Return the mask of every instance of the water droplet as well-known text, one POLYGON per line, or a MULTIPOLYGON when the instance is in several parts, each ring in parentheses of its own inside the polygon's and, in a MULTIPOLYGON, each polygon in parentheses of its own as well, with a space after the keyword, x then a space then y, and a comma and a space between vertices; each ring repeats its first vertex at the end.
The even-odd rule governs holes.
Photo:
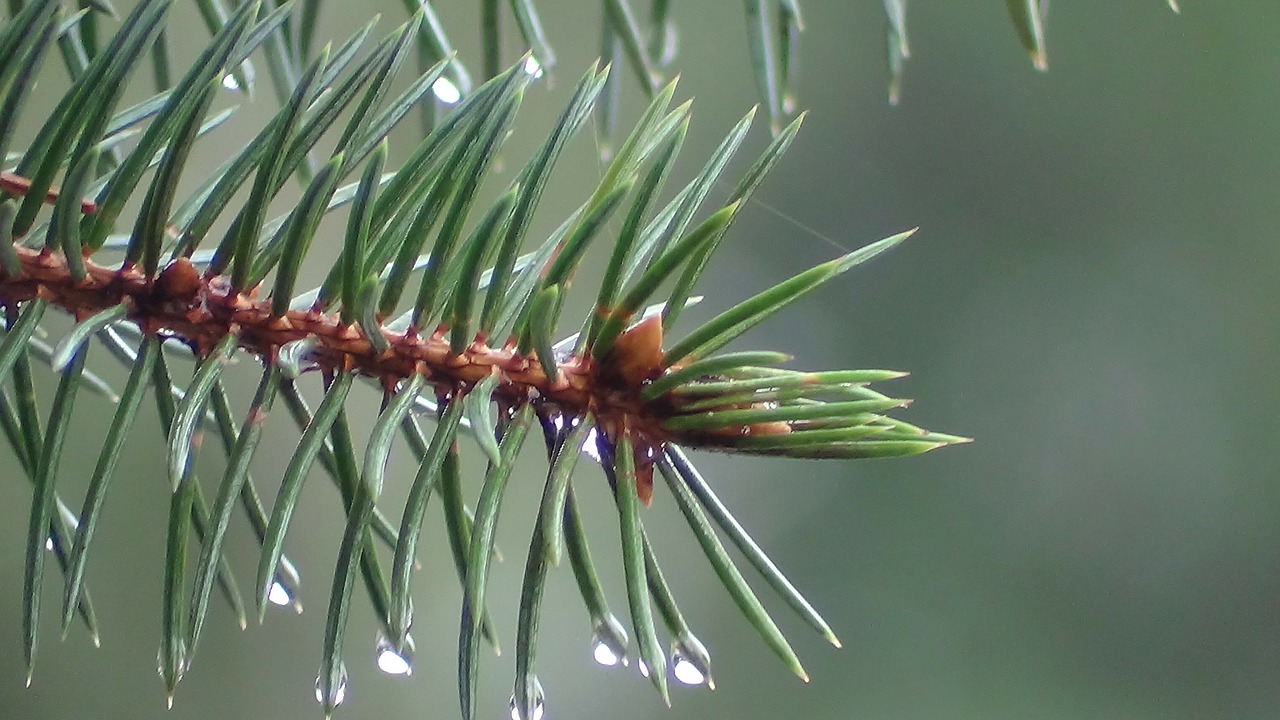
POLYGON ((345 664, 339 665, 339 674, 336 682, 330 689, 329 702, 326 704, 325 690, 322 676, 317 677, 315 688, 315 695, 317 702, 333 707, 340 705, 345 701, 348 680, 348 676, 345 664))
POLYGON ((385 635, 380 634, 375 651, 376 664, 381 671, 389 675, 398 676, 409 676, 412 671, 414 644, 411 636, 405 635, 404 641, 401 647, 396 647, 396 643, 385 635))
POLYGON ((458 103, 461 98, 461 93, 457 86, 447 78, 441 77, 434 81, 432 85, 432 90, 437 99, 441 102, 450 105, 458 103))
POLYGON ((545 712, 545 701, 542 686, 535 678, 534 683, 534 698, 532 706, 530 709, 530 717, 526 719, 520 716, 515 696, 513 695, 509 704, 509 708, 511 720, 542 720, 545 712))
POLYGON ((52 537, 47 537, 45 544, 45 549, 49 551, 53 551, 54 547, 54 543, 52 537))
POLYGON ((600 640, 595 640, 593 651, 593 656, 596 662, 601 665, 610 667, 618 665, 621 660, 620 656, 606 643, 600 640))
MULTIPOLYGON (((179 656, 177 665, 174 669, 174 676, 172 682, 176 684, 182 679, 190 664, 187 655, 184 645, 180 645, 178 650, 179 656)), ((157 653, 157 671, 162 679, 168 680, 168 676, 165 665, 164 648, 162 647, 157 653)))
POLYGON ((706 681, 706 674, 700 669, 690 660, 678 652, 673 654, 673 673, 677 680, 686 685, 697 686, 704 684, 706 681))
POLYGON ((700 686, 705 685, 714 688, 714 684, 711 678, 710 667, 711 658, 705 646, 694 636, 686 632, 676 640, 671 656, 671 662, 673 674, 678 681, 688 686, 700 686))
POLYGON ((268 592, 268 600, 273 604, 279 606, 286 606, 292 603, 293 599, 287 589, 277 580, 272 583, 268 592))
POLYGON ((223 77, 222 82, 224 89, 232 91, 238 91, 241 89, 239 83, 232 74, 228 74, 223 77))
POLYGON ((643 677, 648 678, 650 675, 650 671, 648 665, 641 659, 638 663, 639 672, 643 677))
POLYGON ((620 664, 625 666, 628 662, 626 652, 628 638, 625 630, 617 619, 610 614, 596 620, 593 630, 592 641, 592 653, 596 662, 603 666, 611 667, 620 664))
POLYGON ((597 445, 597 432, 593 426, 586 431, 582 449, 582 451, 597 463, 601 463, 599 452, 597 445))
POLYGON ((525 61, 523 69, 525 73, 535 79, 541 78, 543 76, 544 72, 542 65, 537 59, 530 55, 525 61))

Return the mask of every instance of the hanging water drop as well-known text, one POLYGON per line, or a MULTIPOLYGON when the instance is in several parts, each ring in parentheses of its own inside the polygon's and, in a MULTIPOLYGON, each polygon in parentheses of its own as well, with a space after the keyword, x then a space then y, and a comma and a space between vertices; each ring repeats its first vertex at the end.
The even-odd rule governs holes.
POLYGON ((268 591, 268 601, 273 604, 279 606, 286 606, 292 603, 293 599, 287 589, 278 581, 273 581, 268 591))
POLYGON ((432 85, 432 90, 437 99, 444 104, 452 105, 458 103, 461 98, 461 93, 457 86, 447 78, 441 77, 434 81, 432 85))
POLYGON ((545 704, 543 691, 540 682, 534 679, 534 695, 533 702, 530 708, 530 714, 528 718, 521 718, 514 693, 509 704, 510 716, 511 720, 542 720, 545 712, 545 704))
POLYGON ((601 462, 599 451, 597 447, 597 432, 593 426, 586 431, 582 447, 582 451, 588 456, 594 460, 597 464, 601 462))
POLYGON ((648 678, 650 675, 650 671, 648 665, 641 659, 638 663, 639 672, 643 677, 648 678))
POLYGON ((705 685, 714 689, 714 683, 711 677, 710 668, 711 659, 708 651, 703 643, 690 633, 686 632, 679 637, 674 644, 671 656, 671 662, 673 674, 678 681, 689 686, 700 686, 705 685))
POLYGON ((677 652, 673 654, 672 662, 673 664, 673 673, 677 680, 686 685, 693 686, 698 686, 702 685, 706 682, 707 678, 704 672, 700 669, 689 659, 677 652))
POLYGON ((317 702, 327 707, 336 707, 344 702, 347 688, 348 676, 345 664, 341 664, 336 682, 332 686, 329 690, 329 697, 326 703, 324 676, 318 676, 315 685, 315 695, 317 702))
POLYGON ((414 645, 412 638, 406 634, 401 647, 397 647, 395 643, 384 634, 380 634, 375 649, 375 655, 377 667, 386 674, 396 676, 407 676, 411 674, 412 668, 414 645))
POLYGON ((531 55, 525 59, 523 69, 525 73, 535 79, 541 78, 543 76, 544 72, 542 65, 537 59, 531 55))
POLYGON ((54 543, 53 538, 50 536, 46 538, 45 549, 49 551, 54 551, 54 543))
POLYGON ((618 665, 622 659, 608 644, 601 640, 597 639, 594 643, 593 648, 593 656, 596 662, 603 666, 610 667, 618 665))
POLYGON ((608 667, 628 664, 628 659, 626 653, 628 638, 626 631, 616 617, 607 614, 596 619, 593 628, 591 644, 593 657, 598 664, 608 667))
POLYGON ((222 85, 226 90, 233 91, 238 91, 241 89, 239 83, 232 74, 226 74, 222 80, 222 85))

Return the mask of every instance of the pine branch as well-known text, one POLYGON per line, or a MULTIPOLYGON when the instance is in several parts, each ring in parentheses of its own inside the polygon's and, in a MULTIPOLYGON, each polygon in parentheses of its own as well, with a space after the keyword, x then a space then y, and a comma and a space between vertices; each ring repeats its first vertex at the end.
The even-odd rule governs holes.
MULTIPOLYGON (((567 555, 592 622, 599 661, 626 662, 628 635, 603 599, 574 497, 573 476, 582 452, 595 455, 616 497, 631 628, 643 671, 665 697, 668 665, 681 683, 711 684, 710 655, 682 616, 643 528, 657 467, 726 590, 769 647, 802 679, 799 660, 726 551, 727 538, 791 608, 834 645, 835 634, 726 509, 686 458, 685 447, 800 458, 859 458, 913 455, 968 440, 922 429, 885 414, 907 403, 867 387, 903 375, 884 370, 795 371, 782 352, 721 352, 726 345, 816 288, 902 242, 910 232, 881 240, 784 281, 667 343, 703 272, 745 203, 787 149, 803 118, 781 125, 799 16, 795 3, 780 2, 781 60, 774 56, 762 3, 747 3, 774 138, 720 208, 699 209, 753 122, 750 113, 732 129, 698 174, 661 207, 657 200, 683 145, 691 106, 672 106, 676 85, 658 86, 656 70, 674 49, 667 3, 654 3, 650 38, 625 2, 605 3, 620 52, 630 57, 652 99, 580 206, 545 239, 528 237, 543 193, 562 150, 595 112, 610 113, 611 73, 594 66, 584 73, 546 140, 493 202, 479 201, 530 83, 552 58, 532 2, 511 3, 533 52, 472 90, 429 6, 364 52, 371 25, 313 54, 317 6, 200 3, 211 42, 179 77, 170 65, 162 34, 171 0, 142 0, 108 37, 103 8, 65 19, 57 0, 39 0, 17 11, 0 35, 0 137, 8 147, 44 57, 58 43, 73 82, 0 182, 0 297, 7 319, 0 355, 1 426, 15 461, 33 485, 23 586, 24 652, 31 672, 39 645, 44 548, 52 547, 63 575, 63 632, 77 614, 98 637, 85 579, 111 477, 149 386, 162 422, 171 495, 162 586, 161 673, 171 697, 197 650, 215 587, 243 621, 246 613, 223 543, 239 506, 261 546, 251 594, 261 620, 269 604, 299 605, 300 581, 283 551, 303 486, 317 464, 340 490, 347 521, 332 580, 317 695, 327 714, 346 696, 344 641, 358 575, 381 627, 380 665, 407 674, 412 662, 410 580, 429 498, 439 493, 464 599, 458 653, 462 716, 473 716, 478 647, 496 641, 487 609, 487 582, 504 490, 520 447, 540 428, 550 466, 525 569, 516 636, 514 712, 537 718, 542 700, 534 662, 542 587, 548 570, 567 555), (130 369, 78 517, 58 497, 60 461, 79 388, 101 387, 86 358, 97 344, 130 369), (250 90, 260 54, 281 100, 280 110, 189 196, 177 197, 194 148, 227 117, 213 108, 220 85, 250 90), (251 473, 254 453, 278 399, 302 432, 268 513, 251 473), (389 170, 387 137, 443 80, 470 92, 440 118, 398 169, 389 170), (594 312, 558 343, 565 301, 582 259, 620 217, 594 312), (400 434, 419 461, 406 506, 386 516, 378 505, 386 464, 400 434), (384 393, 379 418, 362 444, 345 416, 354 380, 369 380, 384 393), (221 378, 236 357, 254 357, 261 379, 243 418, 233 415, 221 378), (192 462, 203 427, 217 432, 228 460, 210 504, 192 462), (473 510, 462 495, 458 444, 467 435, 490 462, 473 510), (299 292, 299 269, 317 243, 340 234, 342 248, 320 286, 299 292), (74 318, 73 328, 42 355, 32 340, 50 306, 74 318), (149 58, 158 94, 118 110, 124 87, 149 58), (59 372, 58 391, 45 406, 34 397, 32 356, 59 372), (387 97, 387 86, 414 51, 431 60, 397 97, 387 97), (269 218, 270 203, 293 178, 303 191, 288 213, 269 218), (191 381, 177 385, 166 358, 181 354, 197 361, 191 381), (320 378, 324 395, 313 413, 301 387, 320 378), (660 644, 654 611, 674 642, 669 659, 660 644), (346 227, 334 228, 328 212, 350 205, 346 227), (379 545, 393 551, 389 575, 379 545)), ((899 3, 894 26, 906 50, 899 3)))

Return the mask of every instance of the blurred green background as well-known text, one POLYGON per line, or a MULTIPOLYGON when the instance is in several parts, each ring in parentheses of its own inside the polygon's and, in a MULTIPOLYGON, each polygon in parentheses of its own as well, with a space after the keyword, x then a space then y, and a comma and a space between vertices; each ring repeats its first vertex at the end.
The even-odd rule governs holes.
MULTIPOLYGON (((900 107, 885 103, 881 3, 808 2, 799 100, 811 113, 796 143, 739 222, 701 289, 708 297, 687 325, 848 248, 918 225, 922 231, 900 249, 842 278, 751 334, 742 345, 795 351, 798 368, 890 367, 914 372, 886 388, 919 399, 905 420, 977 438, 974 444, 900 462, 797 462, 700 455, 699 464, 740 518, 836 628, 846 648, 834 651, 766 596, 814 679, 803 686, 776 661, 736 613, 662 489, 646 520, 684 611, 712 652, 718 690, 674 688, 669 712, 635 670, 602 669, 590 660, 587 621, 566 568, 551 574, 538 661, 551 720, 559 718, 1273 718, 1280 706, 1280 484, 1275 476, 1275 401, 1280 389, 1278 190, 1280 97, 1279 6, 1272 2, 1187 2, 1179 18, 1163 2, 1056 3, 1049 24, 1050 73, 1034 73, 998 3, 913 3, 909 20, 912 49, 900 107)), ((317 718, 312 692, 329 581, 342 521, 336 494, 319 475, 309 487, 286 549, 303 572, 305 613, 272 612, 264 626, 241 633, 219 603, 171 713, 155 671, 166 492, 153 408, 150 401, 118 476, 88 572, 103 625, 103 648, 94 651, 79 626, 59 644, 53 611, 61 596, 48 582, 44 637, 32 688, 23 690, 19 606, 28 486, 10 471, 11 499, 0 509, 0 718, 317 718)), ((359 598, 347 644, 351 686, 343 718, 456 718, 454 659, 459 594, 434 507, 416 587, 418 661, 408 681, 384 677, 372 666, 373 626, 366 600, 359 598)), ((679 3, 681 98, 697 97, 681 183, 754 99, 738 3, 679 3)), ((596 50, 596 3, 538 2, 561 63, 551 79, 529 91, 501 181, 523 162, 596 50)), ((544 462, 531 451, 506 505, 492 596, 497 627, 510 647, 520 572, 544 462)), ((614 518, 603 483, 585 466, 578 483, 591 511, 593 547, 618 610, 623 604, 614 518)), ((549 230, 590 190, 599 174, 589 131, 554 180, 538 221, 549 230)), ((103 400, 82 395, 74 454, 63 463, 66 495, 82 490, 111 410, 103 400)), ((236 124, 205 142, 207 162, 217 162, 276 106, 264 77, 236 124)), ((324 31, 341 37, 380 8, 385 32, 403 16, 399 2, 328 3, 324 31)), ((269 500, 297 433, 277 416, 254 468, 269 500)), ((507 717, 511 653, 484 661, 479 717, 507 717)), ((439 3, 464 60, 478 62, 476 2, 439 3)), ((186 59, 206 38, 191 8, 179 2, 173 28, 176 52, 186 59)), ((240 517, 229 550, 243 584, 249 584, 256 554, 240 517)), ((396 518, 409 467, 400 456, 385 505, 396 518)), ((636 116, 640 101, 628 75, 621 126, 636 116)), ((740 172, 767 140, 759 128, 734 166, 740 172)), ((377 406, 370 393, 354 402, 365 425, 377 406)), ((208 451, 201 464, 209 487, 221 465, 208 451)), ((400 158, 413 146, 411 131, 392 142, 400 158)), ((60 78, 57 58, 49 58, 45 76, 60 78)), ((141 72, 136 97, 150 92, 141 72)))

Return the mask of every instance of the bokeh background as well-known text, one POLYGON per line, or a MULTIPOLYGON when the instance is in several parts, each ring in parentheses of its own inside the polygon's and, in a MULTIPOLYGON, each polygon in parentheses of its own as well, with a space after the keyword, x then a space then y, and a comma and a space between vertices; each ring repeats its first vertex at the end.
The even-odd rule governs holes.
MULTIPOLYGON (((809 2, 799 94, 810 115, 795 145, 742 217, 703 284, 707 299, 688 324, 846 249, 919 225, 920 234, 896 251, 838 280, 750 335, 742 345, 794 351, 802 368, 889 367, 914 372, 888 388, 919 400, 903 417, 977 442, 906 461, 822 463, 703 456, 696 459, 740 518, 833 624, 846 646, 834 651, 766 595, 814 679, 803 686, 775 660, 736 612, 663 491, 645 518, 684 611, 713 653, 717 690, 675 688, 668 711, 636 671, 600 668, 589 659, 587 619, 566 568, 551 574, 538 655, 551 718, 1273 718, 1280 704, 1280 490, 1275 459, 1280 369, 1279 289, 1280 89, 1279 6, 1271 2, 1187 2, 1179 18, 1158 1, 1056 3, 1049 24, 1050 73, 1033 72, 998 3, 914 3, 909 20, 912 49, 900 106, 886 104, 881 3, 809 2)), ((342 521, 336 494, 321 475, 310 484, 286 549, 303 573, 305 613, 272 612, 265 625, 241 633, 219 603, 171 712, 155 670, 167 490, 150 400, 108 502, 89 575, 103 626, 103 648, 94 650, 79 627, 59 644, 53 614, 61 592, 48 587, 45 635, 32 688, 23 690, 19 611, 28 486, 11 470, 7 502, 0 503, 0 718, 317 718, 313 692, 328 586, 342 521)), ((435 508, 431 509, 416 596, 418 658, 411 679, 389 679, 372 666, 374 627, 365 599, 358 599, 348 639, 349 697, 340 717, 456 718, 454 659, 459 594, 435 508)), ((755 101, 737 3, 679 3, 681 96, 698 98, 679 179, 688 179, 726 129, 755 101)), ((551 79, 530 89, 500 182, 522 163, 596 51, 596 3, 538 2, 561 62, 551 79)), ((532 446, 505 507, 492 595, 497 626, 510 647, 520 573, 543 463, 532 446)), ((600 174, 589 129, 559 171, 538 219, 545 233, 588 192, 600 174)), ((591 512, 593 547, 618 610, 623 607, 614 518, 603 484, 587 466, 577 482, 591 512)), ((63 482, 68 497, 82 490, 111 410, 105 400, 82 396, 63 482)), ((205 142, 206 163, 223 158, 276 104, 264 80, 235 123, 205 142)), ((340 37, 381 9, 383 33, 403 17, 400 2, 327 3, 323 32, 340 37)), ((297 433, 280 412, 254 468, 269 500, 297 433)), ((479 717, 507 717, 511 653, 484 661, 479 717)), ((478 62, 476 2, 452 2, 439 7, 464 60, 478 62)), ((191 8, 179 2, 172 31, 176 55, 186 59, 206 37, 191 8)), ((247 588, 256 558, 248 530, 237 516, 228 552, 247 588)), ((385 504, 396 518, 410 470, 399 455, 385 504)), ((734 166, 740 173, 767 140, 759 128, 734 166)), ((628 76, 622 127, 641 105, 628 76)), ((366 426, 377 405, 370 393, 352 403, 366 426)), ((401 158, 413 145, 412 126, 392 141, 401 158)), ((205 484, 216 480, 220 459, 205 451, 205 484)), ((45 94, 58 89, 57 58, 49 58, 45 94)), ((105 376, 123 377, 100 352, 105 376)), ((598 268, 579 282, 585 297, 598 268)), ((142 72, 135 97, 150 92, 142 72)))

